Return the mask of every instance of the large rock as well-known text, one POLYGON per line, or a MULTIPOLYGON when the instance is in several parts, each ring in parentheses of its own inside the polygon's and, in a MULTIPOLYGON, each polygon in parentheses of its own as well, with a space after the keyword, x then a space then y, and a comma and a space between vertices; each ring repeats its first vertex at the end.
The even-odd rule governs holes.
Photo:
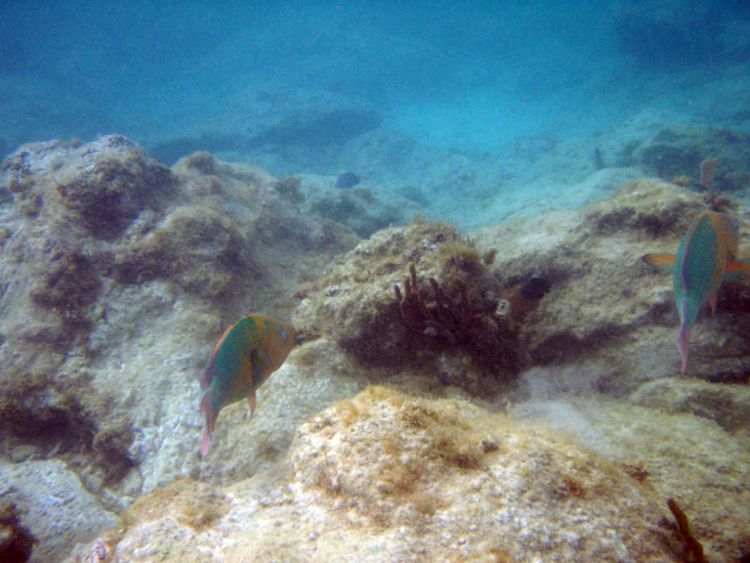
POLYGON ((319 561, 372 560, 514 560, 545 559, 568 560, 679 561, 679 545, 674 530, 664 522, 666 504, 650 485, 629 475, 621 465, 611 463, 542 427, 518 423, 502 414, 492 414, 465 401, 419 399, 379 387, 371 387, 360 395, 319 413, 300 428, 290 452, 293 473, 290 487, 282 481, 263 487, 254 479, 214 491, 188 481, 174 486, 170 495, 157 493, 140 501, 125 521, 126 529, 99 539, 118 560, 128 561, 148 557, 166 560, 191 559, 203 553, 233 561, 246 558, 319 561), (185 497, 197 500, 186 505, 185 497))
POLYGON ((536 424, 545 422, 554 429, 606 457, 611 462, 618 463, 635 478, 651 485, 663 499, 674 498, 689 517, 694 536, 702 543, 709 561, 739 561, 750 556, 750 532, 746 523, 750 521, 750 450, 712 420, 686 413, 670 414, 616 400, 606 399, 590 394, 586 396, 559 396, 552 399, 533 400, 516 406, 511 411, 513 415, 536 424))
POLYGON ((632 164, 639 164, 646 170, 666 180, 671 180, 677 177, 693 184, 696 189, 705 189, 700 184, 700 164, 705 159, 719 159, 715 180, 717 188, 723 191, 736 192, 741 196, 748 197, 747 189, 750 183, 750 135, 744 132, 730 129, 689 130, 671 129, 663 129, 654 135, 644 140, 635 147, 631 147, 632 152, 628 159, 632 164))
MULTIPOLYGON (((110 510, 122 510, 133 498, 178 476, 203 474, 214 480, 249 476, 278 457, 290 441, 298 417, 280 424, 278 412, 265 422, 254 421, 254 432, 268 436, 265 441, 252 434, 252 450, 225 449, 204 464, 197 455, 200 430, 198 379, 213 344, 226 326, 252 310, 286 318, 297 299, 292 296, 301 280, 315 277, 332 256, 352 247, 358 239, 350 230, 333 222, 305 217, 275 178, 259 168, 218 163, 207 152, 190 156, 168 170, 122 136, 105 136, 89 144, 52 142, 24 145, 5 160, 0 175, 0 286, 0 351, 0 452, 15 462, 54 456, 65 461, 110 510)), ((341 397, 334 385, 312 379, 310 384, 301 384, 300 418, 341 397)), ((242 434, 246 425, 234 424, 242 411, 227 411, 219 425, 219 444, 227 429, 242 434)), ((287 376, 291 387, 308 373, 292 370, 287 376)), ((284 399, 278 399, 279 412, 286 408, 284 399)))
POLYGON ((645 383, 634 392, 631 399, 634 403, 671 413, 691 413, 714 421, 728 433, 745 432, 750 433, 750 389, 749 385, 731 384, 718 385, 699 380, 678 378, 665 378, 645 383))
MULTIPOLYGON (((232 482, 262 471, 278 471, 279 466, 285 462, 287 450, 298 427, 307 419, 325 407, 357 393, 366 385, 367 379, 358 373, 351 359, 326 338, 304 344, 291 352, 286 362, 258 391, 256 412, 250 421, 248 408, 244 401, 223 409, 214 436, 211 452, 201 465, 200 472, 189 474, 213 482, 232 482)), ((176 446, 171 463, 178 463, 183 447, 176 446)), ((156 455, 156 451, 144 452, 144 461, 156 455)), ((195 405, 184 405, 187 413, 191 416, 195 405)), ((191 432, 190 440, 195 441, 198 435, 198 428, 191 432)), ((170 470, 166 468, 156 474, 163 475, 170 470)))

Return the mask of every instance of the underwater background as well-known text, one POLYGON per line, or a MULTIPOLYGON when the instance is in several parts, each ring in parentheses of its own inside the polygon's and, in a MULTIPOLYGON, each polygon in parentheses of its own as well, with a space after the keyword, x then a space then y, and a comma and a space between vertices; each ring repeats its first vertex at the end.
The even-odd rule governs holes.
MULTIPOLYGON (((745 275, 750 244, 750 1, 743 1, 254 2, 55 2, 2 0, 0 26, 0 519, 2 560, 431 560, 700 560, 750 561, 750 286, 745 275), (208 455, 201 456, 201 374, 223 330, 252 312, 292 322, 298 345, 259 391, 252 421, 244 400, 221 411, 208 455), (707 209, 731 214, 735 242, 719 237, 706 258, 727 266, 714 317, 705 306, 692 329, 690 362, 683 376, 675 340, 680 322, 671 277, 641 262, 643 254, 673 253, 707 209)), ((266 352, 262 338, 255 341, 252 364, 266 352)))

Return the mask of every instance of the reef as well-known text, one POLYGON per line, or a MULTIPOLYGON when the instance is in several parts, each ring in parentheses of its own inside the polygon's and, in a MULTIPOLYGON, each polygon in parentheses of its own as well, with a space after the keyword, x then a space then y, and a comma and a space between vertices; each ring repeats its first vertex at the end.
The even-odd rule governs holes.
MULTIPOLYGON (((429 278, 430 292, 420 287, 414 264, 410 268, 410 276, 406 278, 403 291, 395 284, 394 290, 402 321, 408 330, 408 337, 420 341, 424 346, 437 350, 466 350, 471 358, 480 366, 490 370, 512 369, 519 364, 519 354, 517 350, 516 335, 512 328, 511 305, 507 300, 498 301, 494 311, 483 311, 470 301, 466 284, 459 279, 450 290, 457 295, 452 299, 434 278, 429 278)), ((477 255, 475 249, 467 246, 458 250, 476 261, 477 255)))
MULTIPOLYGON (((91 142, 26 144, 4 161, 0 175, 0 362, 4 375, 0 384, 0 495, 13 503, 16 521, 38 539, 31 558, 59 561, 72 552, 83 560, 191 559, 209 552, 233 561, 250 552, 259 559, 334 560, 341 557, 411 559, 585 559, 681 560, 685 544, 665 502, 676 497, 709 560, 739 560, 748 554, 750 436, 747 432, 748 287, 731 281, 722 286, 716 318, 701 318, 694 328, 689 378, 676 378, 680 360, 674 345, 676 326, 670 276, 646 269, 639 256, 672 250, 706 204, 701 192, 655 179, 628 183, 608 200, 574 211, 549 213, 466 234, 449 224, 421 219, 380 229, 375 217, 385 210, 365 185, 341 191, 331 176, 274 177, 259 167, 224 163, 206 152, 189 155, 168 169, 124 137, 110 136, 91 142), (199 378, 213 344, 227 325, 251 310, 294 320, 301 342, 259 392, 256 414, 249 420, 243 403, 224 408, 209 457, 200 459, 199 378), (324 204, 326 198, 343 194, 373 205, 369 215, 324 204), (73 523, 66 535, 56 532, 59 520, 73 523)), ((735 206, 742 223, 741 254, 748 255, 746 209, 735 206)))
POLYGON ((304 202, 301 207, 306 213, 347 226, 361 237, 367 238, 375 232, 392 225, 400 225, 406 223, 417 214, 418 206, 406 198, 396 194, 380 195, 381 187, 373 188, 364 184, 358 184, 347 189, 337 187, 337 179, 322 176, 304 175, 299 177, 299 193, 303 196, 304 202))

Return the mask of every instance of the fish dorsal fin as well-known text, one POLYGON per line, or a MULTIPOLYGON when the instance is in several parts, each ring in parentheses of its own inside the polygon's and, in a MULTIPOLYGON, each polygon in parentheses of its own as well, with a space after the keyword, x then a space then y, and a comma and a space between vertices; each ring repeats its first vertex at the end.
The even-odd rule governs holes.
POLYGON ((213 375, 213 366, 217 353, 225 341, 232 330, 238 323, 234 323, 228 326, 216 343, 213 348, 201 379, 201 388, 205 390, 209 387, 213 375))
POLYGON ((647 254, 641 257, 643 262, 659 269, 667 271, 673 271, 677 257, 673 254, 647 254))

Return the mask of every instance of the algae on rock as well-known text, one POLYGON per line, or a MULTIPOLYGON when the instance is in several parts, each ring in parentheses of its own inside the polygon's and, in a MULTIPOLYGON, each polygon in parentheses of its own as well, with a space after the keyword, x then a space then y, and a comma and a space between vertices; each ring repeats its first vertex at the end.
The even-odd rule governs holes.
POLYGON ((470 389, 475 393, 486 393, 499 382, 517 373, 523 355, 516 345, 516 335, 510 321, 502 312, 505 301, 502 295, 503 288, 489 270, 472 244, 453 226, 443 223, 418 220, 405 227, 392 227, 378 232, 335 262, 325 276, 305 291, 303 300, 294 313, 295 324, 305 338, 314 338, 322 334, 330 335, 348 352, 364 365, 394 368, 418 365, 441 376, 440 363, 462 356, 472 359, 461 373, 451 373, 449 383, 470 389), (431 326, 426 322, 417 327, 413 318, 403 318, 406 288, 401 297, 393 291, 405 278, 412 287, 408 294, 420 303, 429 297, 432 309, 437 299, 441 299, 446 318, 460 309, 473 321, 462 324, 457 321, 452 328, 431 326), (419 284, 416 275, 432 280, 432 291, 419 284), (485 337, 491 345, 482 345, 485 337))
POLYGON ((487 411, 462 400, 425 400, 380 387, 372 387, 317 414, 299 428, 289 454, 292 465, 291 485, 283 479, 262 483, 252 478, 207 494, 228 499, 227 512, 203 529, 186 520, 180 499, 154 494, 141 500, 142 507, 129 518, 126 532, 113 547, 115 556, 127 561, 140 553, 154 553, 169 561, 204 552, 233 561, 249 553, 264 559, 331 561, 382 559, 419 560, 526 560, 534 557, 564 560, 649 560, 678 561, 676 532, 665 525, 666 506, 648 483, 631 478, 623 469, 544 428, 487 411), (272 528, 273 534, 257 532, 272 528))

